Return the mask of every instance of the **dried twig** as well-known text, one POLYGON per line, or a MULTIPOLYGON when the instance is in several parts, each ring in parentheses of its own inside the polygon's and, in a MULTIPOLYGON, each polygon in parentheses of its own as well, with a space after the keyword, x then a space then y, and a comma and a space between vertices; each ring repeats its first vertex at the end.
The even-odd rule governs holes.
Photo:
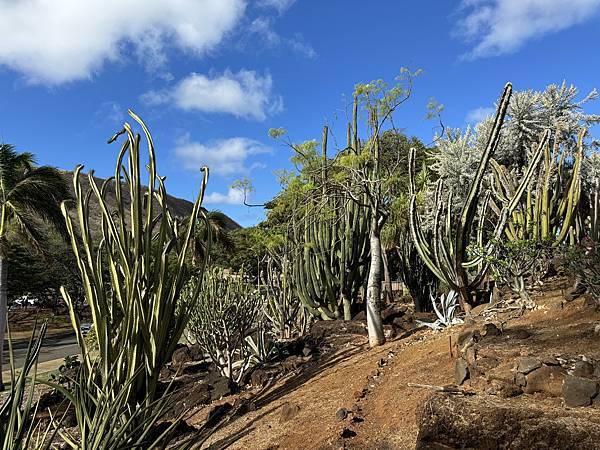
POLYGON ((439 386, 423 384, 409 383, 406 386, 416 388, 427 389, 432 390, 438 392, 443 392, 455 394, 466 395, 475 395, 475 393, 470 391, 465 390, 455 386, 439 386))

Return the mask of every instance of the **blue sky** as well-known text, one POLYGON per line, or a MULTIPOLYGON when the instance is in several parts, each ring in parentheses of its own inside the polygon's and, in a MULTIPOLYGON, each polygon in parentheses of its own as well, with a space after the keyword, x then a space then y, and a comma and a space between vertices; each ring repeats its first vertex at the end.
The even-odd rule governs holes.
MULTIPOLYGON (((319 138, 323 124, 328 123, 341 143, 344 139, 345 107, 355 84, 381 78, 391 82, 402 66, 425 71, 416 81, 412 98, 396 115, 395 124, 426 142, 432 141, 434 124, 425 119, 427 101, 433 97, 445 105, 444 124, 458 128, 492 107, 504 84, 511 80, 517 90, 538 89, 565 80, 580 87, 582 97, 600 84, 597 44, 600 40, 600 0, 465 0, 461 1, 253 0, 155 0, 0 0, 0 26, 4 32, 0 50, 0 140, 36 154, 39 162, 70 170, 80 162, 100 176, 111 175, 117 147, 105 142, 120 127, 129 106, 144 118, 154 135, 161 174, 166 176, 169 193, 192 200, 200 182, 198 166, 205 162, 212 168, 206 208, 223 210, 243 225, 254 225, 262 216, 262 210, 241 205, 239 195, 228 189, 232 181, 248 175, 255 187, 252 202, 269 200, 279 190, 273 171, 289 167, 290 150, 268 139, 269 127, 285 127, 293 141, 319 138)), ((589 112, 600 112, 596 103, 589 112)))

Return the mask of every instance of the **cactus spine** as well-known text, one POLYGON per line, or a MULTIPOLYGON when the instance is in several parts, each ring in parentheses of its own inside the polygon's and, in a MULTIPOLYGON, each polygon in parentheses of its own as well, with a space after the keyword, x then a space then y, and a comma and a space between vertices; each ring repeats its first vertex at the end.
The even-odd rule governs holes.
MULTIPOLYGON (((415 163, 415 150, 411 149, 409 156, 409 189, 411 197, 409 209, 410 227, 414 242, 420 256, 434 274, 451 288, 459 293, 461 306, 465 311, 469 311, 473 303, 472 292, 483 282, 488 266, 484 261, 484 256, 479 256, 469 262, 467 258, 467 248, 471 241, 473 225, 476 223, 475 233, 478 244, 483 246, 484 234, 484 218, 490 201, 491 192, 481 195, 482 182, 492 157, 497 148, 501 129, 512 92, 512 85, 507 83, 498 106, 493 128, 482 156, 475 176, 471 184, 459 217, 454 224, 451 216, 452 192, 445 203, 442 198, 442 180, 438 181, 435 194, 435 213, 433 227, 433 243, 428 241, 421 226, 416 206, 415 163), (475 221, 480 198, 482 200, 480 210, 480 221, 475 221), (470 268, 478 268, 475 276, 471 277, 469 272, 470 268), (445 213, 445 223, 440 222, 445 213)), ((487 253, 493 250, 494 243, 503 233, 509 216, 514 212, 541 159, 543 149, 550 133, 546 132, 526 172, 511 198, 504 198, 499 213, 499 218, 492 233, 493 239, 489 239, 485 247, 487 253)))

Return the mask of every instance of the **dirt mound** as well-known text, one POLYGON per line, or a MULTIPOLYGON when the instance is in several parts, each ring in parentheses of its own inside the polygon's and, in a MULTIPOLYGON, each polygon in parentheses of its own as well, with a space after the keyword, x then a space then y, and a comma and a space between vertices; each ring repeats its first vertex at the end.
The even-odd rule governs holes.
POLYGON ((598 449, 600 445, 600 415, 597 410, 568 410, 555 408, 551 409, 533 405, 515 405, 513 401, 508 404, 498 398, 490 396, 483 397, 477 396, 468 397, 445 394, 434 394, 419 408, 418 417, 420 429, 416 446, 416 450, 451 449, 467 448, 480 449, 575 449, 579 450, 598 449))

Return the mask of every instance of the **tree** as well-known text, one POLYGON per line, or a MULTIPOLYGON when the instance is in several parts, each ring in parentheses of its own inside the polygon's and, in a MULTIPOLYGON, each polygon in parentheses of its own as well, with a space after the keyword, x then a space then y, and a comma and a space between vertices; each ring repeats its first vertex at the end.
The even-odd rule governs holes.
POLYGON ((369 342, 371 347, 383 344, 385 339, 381 317, 381 292, 383 273, 381 237, 382 229, 390 214, 390 207, 396 193, 397 181, 397 170, 402 160, 400 151, 387 154, 382 152, 382 134, 387 123, 393 124, 393 114, 399 106, 409 99, 412 92, 413 78, 418 75, 419 71, 413 73, 406 69, 402 69, 395 86, 390 87, 382 80, 376 80, 366 84, 357 85, 354 92, 353 123, 357 123, 359 105, 366 111, 369 136, 363 145, 360 141, 356 124, 351 130, 353 134, 350 148, 341 153, 337 161, 341 170, 339 182, 357 204, 366 206, 369 210, 371 223, 369 234, 370 262, 367 283, 366 305, 369 342))
MULTIPOLYGON (((0 343, 4 342, 7 317, 7 297, 8 257, 11 244, 16 239, 22 240, 35 250, 43 253, 45 249, 45 238, 42 225, 45 222, 61 232, 65 232, 65 224, 59 205, 70 196, 63 177, 57 169, 46 166, 36 167, 34 157, 30 152, 18 153, 10 144, 1 144, 0 149, 0 343)), ((4 388, 1 376, 2 368, 2 357, 0 353, 0 389, 4 388)))

